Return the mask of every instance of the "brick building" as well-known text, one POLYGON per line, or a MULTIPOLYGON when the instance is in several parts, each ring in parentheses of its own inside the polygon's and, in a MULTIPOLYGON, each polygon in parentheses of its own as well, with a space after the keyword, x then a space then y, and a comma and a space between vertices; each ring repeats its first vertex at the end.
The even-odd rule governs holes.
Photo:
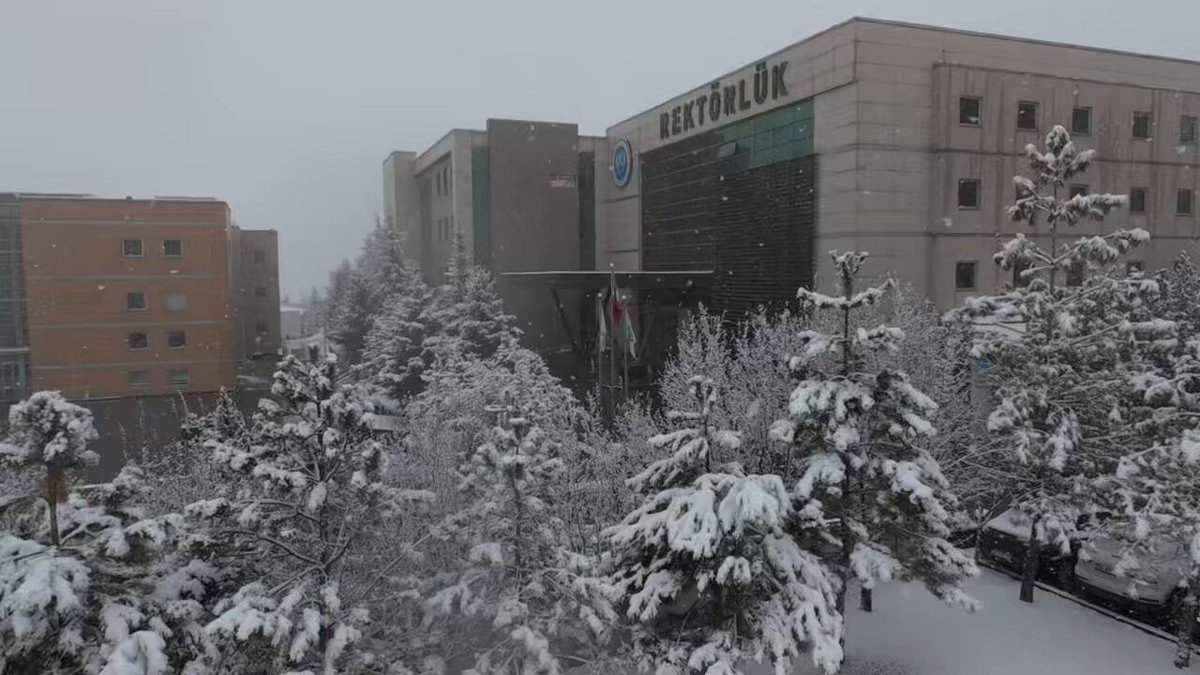
POLYGON ((274 322, 259 317, 264 311, 256 306, 242 307, 239 242, 244 239, 274 246, 274 232, 268 237, 253 235, 232 226, 228 204, 208 198, 106 199, 83 195, 12 194, 0 196, 0 310, 15 328, 0 335, 0 392, 11 401, 32 390, 59 389, 70 399, 82 400, 214 391, 234 385, 238 364, 249 353, 240 340, 244 323, 278 332, 277 254, 272 250, 269 258, 276 263, 267 271, 266 253, 254 287, 270 286, 267 301, 275 298, 274 322))

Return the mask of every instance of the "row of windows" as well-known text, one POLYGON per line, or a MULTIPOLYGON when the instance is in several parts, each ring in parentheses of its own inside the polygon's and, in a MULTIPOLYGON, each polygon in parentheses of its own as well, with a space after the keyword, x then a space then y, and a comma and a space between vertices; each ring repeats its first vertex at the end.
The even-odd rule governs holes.
MULTIPOLYGON (((134 370, 127 372, 127 380, 129 389, 132 394, 144 394, 149 393, 151 386, 151 372, 147 370, 134 370)), ((187 389, 190 384, 190 372, 185 369, 166 370, 166 382, 168 387, 174 389, 187 389)))
MULTIPOLYGON (((187 299, 186 294, 179 292, 170 292, 163 295, 163 304, 166 311, 184 311, 187 307, 187 299)), ((130 311, 142 311, 148 309, 147 297, 145 292, 141 291, 135 291, 126 293, 126 309, 130 311)))
POLYGON ((450 195, 450 186, 449 165, 446 165, 435 174, 436 195, 450 195))
MULTIPOLYGON (((139 258, 144 256, 144 249, 143 240, 139 239, 124 239, 122 247, 123 255, 127 257, 139 258)), ((162 246, 163 256, 169 258, 181 258, 183 254, 183 247, 182 240, 178 239, 167 239, 162 241, 162 246)))
MULTIPOLYGON (((150 342, 148 333, 141 331, 129 333, 127 340, 129 350, 134 351, 142 351, 150 349, 150 342)), ((179 349, 187 346, 187 338, 186 331, 180 330, 170 330, 166 332, 166 347, 170 349, 179 349)))
MULTIPOLYGON (((977 179, 960 179, 958 183, 957 204, 960 209, 979 209, 981 201, 981 181, 977 179)), ((1128 212, 1135 214, 1147 214, 1147 199, 1148 187, 1131 187, 1128 192, 1128 212)), ((1184 187, 1176 190, 1176 205, 1175 214, 1181 216, 1189 216, 1194 214, 1194 192, 1184 187)), ((1069 196, 1085 195, 1091 193, 1090 186, 1083 184, 1070 185, 1069 196)))
MULTIPOLYGON (((955 291, 972 291, 977 290, 977 270, 978 266, 976 261, 957 261, 955 265, 955 291)), ((1066 270, 1065 279, 1066 286, 1082 286, 1084 275, 1084 267, 1080 264, 1066 270)), ((1139 261, 1128 261, 1125 268, 1127 275, 1144 272, 1144 264, 1139 261)), ((1021 269, 1013 269, 1013 286, 1020 286, 1028 283, 1028 279, 1022 276, 1021 269)))
MULTIPOLYGON (((978 97, 964 96, 959 98, 959 123, 964 126, 979 127, 982 123, 982 98, 978 97)), ((1037 102, 1029 101, 1020 101, 1017 105, 1017 129, 1022 130, 1037 130, 1037 102)), ((1180 144, 1195 144, 1200 136, 1200 117, 1184 115, 1180 117, 1178 137, 1180 144)), ((1072 111, 1071 124, 1071 132, 1076 135, 1090 135, 1092 131, 1092 107, 1074 107, 1072 111)), ((1150 139, 1152 134, 1153 118, 1151 112, 1134 112, 1132 120, 1132 136, 1136 139, 1150 139)))
POLYGON ((437 229, 437 240, 442 242, 450 240, 453 229, 453 218, 451 215, 450 217, 437 219, 436 223, 437 229))

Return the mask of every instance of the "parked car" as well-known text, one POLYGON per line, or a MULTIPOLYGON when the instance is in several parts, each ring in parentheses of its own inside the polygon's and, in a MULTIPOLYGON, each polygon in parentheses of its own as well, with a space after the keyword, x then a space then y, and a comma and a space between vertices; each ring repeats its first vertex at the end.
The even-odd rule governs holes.
MULTIPOLYGON (((981 561, 1020 575, 1023 570, 1024 561, 1031 530, 1031 520, 1017 509, 1010 509, 984 524, 980 534, 977 554, 981 561)), ((1085 530, 1072 541, 1070 553, 1064 554, 1059 546, 1051 544, 1043 539, 1039 557, 1039 579, 1068 590, 1074 582, 1074 571, 1078 549, 1087 535, 1085 530)), ((1089 521, 1087 516, 1080 518, 1081 529, 1089 521)))
POLYGON ((1086 544, 1085 554, 1079 556, 1075 566, 1075 578, 1081 590, 1087 595, 1123 610, 1140 614, 1158 620, 1171 619, 1177 597, 1183 559, 1186 553, 1181 546, 1173 542, 1164 542, 1154 547, 1150 555, 1142 558, 1140 568, 1118 575, 1117 566, 1123 546, 1120 542, 1104 536, 1096 536, 1086 544))

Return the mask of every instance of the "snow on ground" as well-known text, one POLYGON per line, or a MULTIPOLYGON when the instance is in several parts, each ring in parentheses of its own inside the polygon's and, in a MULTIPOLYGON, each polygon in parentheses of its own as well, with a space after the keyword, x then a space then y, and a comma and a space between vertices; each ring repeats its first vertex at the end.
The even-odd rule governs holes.
MULTIPOLYGON (((967 584, 967 591, 983 605, 974 615, 943 605, 917 584, 891 584, 875 591, 873 614, 857 612, 857 589, 847 597, 853 607, 848 620, 847 647, 849 658, 842 675, 1050 675, 1168 675, 1185 672, 1200 672, 1200 656, 1194 657, 1192 669, 1183 672, 1172 667, 1172 644, 1045 591, 1037 590, 1033 606, 1018 601, 1018 582, 1000 573, 984 568, 980 576, 967 584)), ((815 672, 807 660, 798 672, 806 675, 815 672)))

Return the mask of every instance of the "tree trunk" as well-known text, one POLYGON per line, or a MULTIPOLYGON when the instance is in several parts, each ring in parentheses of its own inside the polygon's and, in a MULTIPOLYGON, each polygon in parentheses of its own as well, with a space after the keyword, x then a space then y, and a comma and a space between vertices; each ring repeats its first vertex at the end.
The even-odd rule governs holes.
POLYGON ((1177 638, 1174 657, 1174 664, 1176 668, 1185 669, 1189 667, 1193 643, 1198 603, 1196 588, 1196 582, 1192 581, 1187 588, 1183 599, 1177 608, 1175 617, 1177 638))
POLYGON ((48 467, 46 481, 46 497, 49 513, 50 537, 52 544, 56 547, 61 546, 61 541, 57 513, 57 507, 65 488, 65 481, 62 469, 48 467))
POLYGON ((1032 521, 1030 536, 1023 566, 1020 590, 1020 601, 1028 603, 1033 603, 1034 584, 1037 577, 1040 554, 1040 541, 1037 535, 1037 527, 1040 521, 1040 515, 1032 521))
POLYGON ((860 609, 864 612, 869 613, 873 611, 873 598, 872 589, 864 587, 860 589, 860 609))

